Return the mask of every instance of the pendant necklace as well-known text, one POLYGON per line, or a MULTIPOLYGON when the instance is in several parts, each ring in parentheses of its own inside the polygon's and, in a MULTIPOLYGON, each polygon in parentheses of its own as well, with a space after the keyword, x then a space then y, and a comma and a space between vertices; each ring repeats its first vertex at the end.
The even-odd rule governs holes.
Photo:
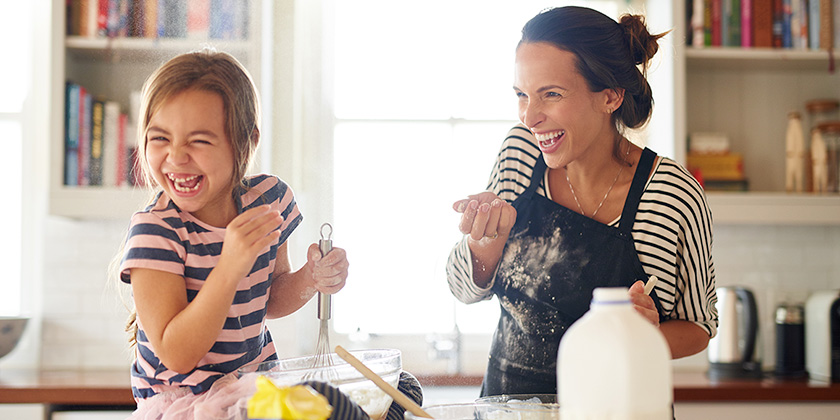
MULTIPOLYGON (((616 183, 618 178, 622 172, 624 167, 626 163, 626 159, 629 154, 630 150, 630 144, 628 144, 627 151, 625 154, 624 159, 620 168, 612 183, 599 204, 596 209, 590 217, 594 219, 597 213, 603 205, 611 191, 616 183)), ((574 189, 570 181, 568 174, 568 170, 566 170, 566 179, 569 186, 571 192, 579 210, 582 215, 586 216, 575 193, 574 189)))

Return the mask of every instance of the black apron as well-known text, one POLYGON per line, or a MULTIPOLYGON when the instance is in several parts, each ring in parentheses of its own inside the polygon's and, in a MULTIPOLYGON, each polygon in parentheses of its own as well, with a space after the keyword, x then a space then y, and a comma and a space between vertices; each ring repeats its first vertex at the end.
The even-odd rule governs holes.
MULTIPOLYGON (((646 148, 638 164, 617 228, 608 226, 558 204, 535 192, 547 170, 542 154, 537 160, 529 187, 512 204, 517 211, 517 219, 505 247, 492 289, 500 301, 501 315, 492 340, 490 354, 481 392, 481 396, 507 394, 557 394, 556 364, 560 339, 568 327, 588 311, 595 287, 628 287, 638 280, 646 281, 648 277, 638 257, 631 234, 639 202, 656 156, 654 152, 646 148)), ((650 293, 662 318, 662 307, 655 293, 650 293)))

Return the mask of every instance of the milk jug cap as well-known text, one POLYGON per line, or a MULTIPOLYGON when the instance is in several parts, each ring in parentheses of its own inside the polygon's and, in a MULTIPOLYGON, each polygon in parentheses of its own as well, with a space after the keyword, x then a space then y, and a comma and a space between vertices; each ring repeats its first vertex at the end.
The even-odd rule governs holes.
POLYGON ((594 289, 592 303, 625 303, 629 302, 628 287, 609 287, 607 288, 598 288, 594 289))

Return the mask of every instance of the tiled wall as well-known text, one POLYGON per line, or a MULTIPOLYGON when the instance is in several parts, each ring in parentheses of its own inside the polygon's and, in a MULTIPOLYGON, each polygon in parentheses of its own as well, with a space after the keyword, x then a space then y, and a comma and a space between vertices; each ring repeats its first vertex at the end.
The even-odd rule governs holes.
MULTIPOLYGON (((125 315, 113 288, 107 287, 107 268, 122 240, 126 226, 125 222, 83 222, 52 218, 47 221, 45 244, 41 306, 43 311, 41 365, 45 368, 98 368, 127 366, 129 357, 125 350, 125 336, 121 333, 125 315)), ((718 226, 715 232, 714 253, 719 286, 742 285, 752 288, 759 302, 765 365, 773 366, 773 312, 776 305, 783 300, 804 301, 809 291, 830 288, 840 288, 840 226, 823 227, 769 226, 718 226)), ((306 340, 314 342, 315 336, 298 327, 293 319, 272 324, 275 340, 287 349, 293 348, 297 338, 306 335, 306 340)), ((680 362, 685 366, 702 368, 705 364, 705 354, 680 362)))

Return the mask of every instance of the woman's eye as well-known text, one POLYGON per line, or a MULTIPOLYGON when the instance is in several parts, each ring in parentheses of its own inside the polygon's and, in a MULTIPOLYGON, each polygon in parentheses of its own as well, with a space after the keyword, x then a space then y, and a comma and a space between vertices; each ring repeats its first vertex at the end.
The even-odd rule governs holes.
POLYGON ((559 98, 563 96, 560 93, 556 92, 547 92, 546 95, 547 97, 552 98, 559 98))

